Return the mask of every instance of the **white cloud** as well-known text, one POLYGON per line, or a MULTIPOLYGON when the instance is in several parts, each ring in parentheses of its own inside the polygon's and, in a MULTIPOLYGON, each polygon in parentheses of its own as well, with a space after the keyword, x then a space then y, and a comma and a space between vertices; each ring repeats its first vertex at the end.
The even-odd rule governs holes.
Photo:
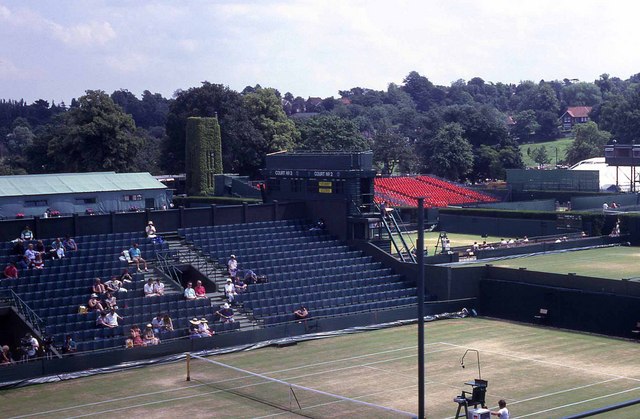
POLYGON ((125 53, 110 55, 104 58, 105 64, 112 69, 120 73, 132 73, 146 70, 149 65, 149 58, 143 54, 130 52, 129 53, 125 53))
POLYGON ((51 29, 54 37, 68 45, 75 46, 89 46, 104 45, 116 37, 116 33, 109 22, 92 22, 76 25, 69 27, 65 27, 53 22, 45 21, 51 29))

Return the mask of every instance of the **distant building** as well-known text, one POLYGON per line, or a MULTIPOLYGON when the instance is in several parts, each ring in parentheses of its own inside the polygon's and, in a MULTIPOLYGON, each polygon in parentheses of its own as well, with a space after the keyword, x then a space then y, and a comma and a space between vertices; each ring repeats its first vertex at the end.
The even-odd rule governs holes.
POLYGON ((589 114, 593 107, 585 106, 577 106, 575 107, 568 107, 564 114, 560 117, 561 123, 561 128, 563 132, 568 132, 572 130, 575 125, 588 122, 590 121, 589 114))
POLYGON ((166 208, 169 204, 170 197, 166 186, 148 173, 91 172, 91 173, 42 174, 32 175, 0 176, 0 218, 12 218, 21 213, 26 217, 33 216, 42 216, 48 210, 62 214, 85 213, 89 211, 95 213, 107 213, 113 211, 129 211, 166 208))

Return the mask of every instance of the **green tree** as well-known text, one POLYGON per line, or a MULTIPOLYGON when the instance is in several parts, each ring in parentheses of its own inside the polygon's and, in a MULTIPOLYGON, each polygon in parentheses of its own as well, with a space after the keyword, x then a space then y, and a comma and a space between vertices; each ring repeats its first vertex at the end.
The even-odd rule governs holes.
POLYGON ((142 140, 135 134, 136 130, 135 124, 130 115, 124 113, 104 91, 88 90, 85 95, 78 99, 78 106, 63 114, 58 121, 59 126, 50 130, 46 150, 46 156, 54 171, 80 172, 113 170, 120 172, 131 172, 137 169, 133 163, 142 145, 142 140))
POLYGON ((537 121, 535 112, 532 110, 525 110, 517 113, 514 117, 515 125, 512 129, 512 134, 522 142, 526 142, 530 140, 536 133, 539 130, 540 126, 537 121))
POLYGON ((567 150, 566 157, 567 163, 574 164, 582 160, 603 155, 603 148, 611 138, 610 132, 600 130, 594 122, 591 121, 586 123, 577 125, 574 128, 575 139, 567 150))
POLYGON ((473 171, 476 179, 480 180, 491 179, 498 179, 503 171, 499 153, 495 148, 487 145, 482 145, 477 149, 475 150, 474 157, 474 164, 473 171))
POLYGON ((391 175, 398 166, 408 171, 414 168, 416 161, 414 147, 408 138, 403 136, 395 130, 386 129, 377 133, 373 139, 373 153, 374 161, 379 165, 381 173, 385 175, 391 175))
POLYGON ((424 142, 422 156, 426 169, 431 173, 455 181, 462 179, 472 171, 474 158, 471 144, 463 137, 464 131, 462 127, 456 123, 443 125, 434 137, 424 142))
POLYGON ((285 114, 281 101, 275 89, 258 87, 243 97, 248 117, 258 135, 252 139, 251 146, 238 151, 241 155, 241 164, 246 174, 257 175, 259 169, 263 167, 266 154, 294 148, 299 141, 300 134, 296 126, 285 114))
POLYGON ((302 121, 298 127, 301 134, 301 138, 300 149, 318 151, 364 151, 370 148, 369 142, 360 134, 357 127, 352 121, 331 115, 321 115, 302 121))
POLYGON ((220 125, 221 132, 223 167, 230 172, 244 174, 255 169, 255 161, 251 158, 250 151, 254 146, 254 140, 261 140, 262 136, 256 129, 251 122, 242 97, 239 93, 225 86, 204 81, 201 86, 177 92, 174 101, 171 103, 166 126, 167 137, 162 146, 162 157, 161 166, 166 172, 180 173, 185 171, 185 146, 186 122, 188 117, 212 117, 216 116, 220 125), (249 150, 249 162, 244 156, 249 150))
POLYGON ((550 163, 551 160, 547 152, 546 146, 542 144, 542 146, 535 149, 533 151, 531 156, 534 162, 535 162, 542 166, 543 165, 550 163))

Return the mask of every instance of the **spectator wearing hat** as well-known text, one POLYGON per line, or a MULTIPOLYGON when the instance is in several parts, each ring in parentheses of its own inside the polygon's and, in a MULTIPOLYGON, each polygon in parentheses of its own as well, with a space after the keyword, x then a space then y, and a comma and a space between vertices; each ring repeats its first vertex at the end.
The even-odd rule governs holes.
POLYGON ((146 225, 145 231, 148 239, 149 238, 156 238, 156 229, 152 221, 149 221, 147 227, 146 225))
POLYGON ((203 317, 200 321, 198 326, 198 330, 201 336, 204 337, 212 336, 214 333, 214 331, 210 330, 207 319, 203 317))
POLYGON ((184 290, 184 298, 187 300, 195 300, 197 297, 194 289, 191 282, 188 282, 187 285, 184 290))
POLYGON ((158 345, 160 341, 159 338, 155 337, 152 324, 148 323, 150 324, 147 324, 142 336, 143 340, 144 341, 146 346, 154 345, 158 345))
POLYGON ((202 337, 199 331, 200 320, 197 318, 193 318, 188 322, 192 325, 189 330, 190 332, 190 337, 193 338, 200 338, 202 337))
POLYGON ((196 298, 206 298, 206 290, 204 286, 203 285, 201 280, 197 280, 196 285, 194 288, 195 294, 196 294, 196 298))
POLYGON ((98 298, 98 296, 96 293, 92 293, 88 301, 87 306, 88 311, 100 311, 100 312, 104 310, 103 306, 98 298))
POLYGON ((235 296, 237 295, 236 289, 232 279, 228 278, 224 287, 224 293, 226 298, 228 299, 229 303, 233 304, 235 300, 235 296))
POLYGON ((224 303, 216 313, 219 317, 220 321, 223 323, 232 323, 235 321, 233 317, 234 313, 233 314, 233 310, 231 307, 228 303, 224 303))
POLYGON ((228 272, 231 277, 235 277, 238 269, 238 263, 235 255, 231 254, 229 259, 227 263, 228 272))
POLYGON ((141 255, 141 251, 139 248, 137 243, 134 243, 130 249, 129 250, 129 254, 131 258, 132 262, 136 263, 137 270, 140 271, 140 262, 142 262, 144 266, 144 271, 148 271, 147 263, 145 259, 143 259, 141 255))

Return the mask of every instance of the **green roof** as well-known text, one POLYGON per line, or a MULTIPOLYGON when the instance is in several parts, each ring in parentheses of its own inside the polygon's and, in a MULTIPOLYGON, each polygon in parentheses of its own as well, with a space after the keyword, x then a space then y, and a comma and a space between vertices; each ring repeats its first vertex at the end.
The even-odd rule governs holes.
POLYGON ((0 176, 0 197, 44 195, 61 194, 142 190, 161 189, 166 189, 166 186, 147 173, 92 172, 88 173, 43 174, 33 175, 0 176))

